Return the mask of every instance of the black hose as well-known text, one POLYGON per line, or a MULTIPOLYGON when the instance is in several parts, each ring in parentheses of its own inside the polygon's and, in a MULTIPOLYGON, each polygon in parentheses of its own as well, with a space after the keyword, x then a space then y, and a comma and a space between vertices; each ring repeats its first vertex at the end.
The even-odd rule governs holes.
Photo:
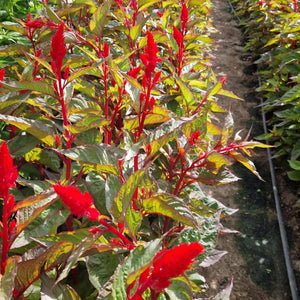
MULTIPOLYGON (((270 148, 267 148, 268 159, 269 163, 270 171, 271 174, 272 186, 274 197, 279 228, 282 245, 285 263, 287 271, 289 284, 292 297, 293 300, 299 300, 299 296, 295 277, 289 250, 289 248, 286 231, 284 225, 282 212, 280 204, 280 197, 278 192, 276 179, 274 166, 273 162, 270 148)), ((268 132, 266 121, 266 117, 265 112, 263 108, 264 103, 262 98, 259 96, 260 100, 262 109, 262 118, 264 133, 267 134, 268 132)), ((236 15, 236 12, 230 1, 230 0, 227 1, 231 8, 234 15, 236 15)), ((259 85, 261 87, 261 79, 258 75, 259 85)), ((240 23, 240 18, 236 16, 236 17, 240 23)), ((268 144, 268 142, 265 143, 268 144)))

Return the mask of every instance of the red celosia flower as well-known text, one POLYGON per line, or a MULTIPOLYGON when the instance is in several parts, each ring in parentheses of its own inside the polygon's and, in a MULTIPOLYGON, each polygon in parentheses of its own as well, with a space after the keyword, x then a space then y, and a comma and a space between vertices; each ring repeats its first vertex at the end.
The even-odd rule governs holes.
POLYGON ((99 211, 94 207, 93 200, 90 194, 86 190, 83 194, 76 186, 63 186, 59 184, 53 186, 55 191, 60 197, 66 206, 68 206, 71 213, 79 217, 86 216, 93 221, 96 221, 100 215, 99 211))
POLYGON ((168 250, 164 250, 160 252, 155 256, 153 265, 153 269, 151 275, 151 282, 150 287, 156 291, 159 292, 168 287, 171 283, 170 279, 179 276, 193 264, 195 256, 196 257, 204 251, 204 247, 199 243, 195 242, 190 244, 182 244, 168 250))
POLYGON ((174 26, 173 27, 173 36, 176 42, 179 47, 182 47, 183 43, 183 37, 180 31, 174 26))
POLYGON ((43 27, 45 25, 46 25, 43 21, 39 20, 31 20, 31 13, 28 13, 27 18, 27 22, 25 22, 25 26, 31 29, 31 28, 33 29, 37 29, 43 27))
POLYGON ((33 21, 29 21, 25 23, 25 26, 29 28, 38 29, 44 26, 46 24, 43 21, 39 20, 31 20, 33 21))
MULTIPOLYGON (((3 142, 0 146, 0 197, 3 198, 3 197, 8 195, 9 188, 13 187, 15 186, 15 182, 18 176, 18 172, 16 166, 13 165, 13 160, 11 156, 10 155, 6 142, 3 142)), ((12 207, 15 204, 13 203, 12 207)))
POLYGON ((135 68, 129 71, 128 70, 128 75, 136 79, 141 69, 141 66, 139 66, 135 68))
POLYGON ((106 43, 108 42, 105 42, 103 47, 103 51, 102 54, 104 58, 108 56, 109 54, 110 48, 108 44, 106 43))
POLYGON ((188 10, 186 4, 187 3, 183 3, 182 9, 181 11, 181 15, 180 17, 182 25, 182 31, 185 32, 186 30, 186 25, 188 21, 188 10))
POLYGON ((55 34, 52 38, 51 44, 52 50, 51 48, 50 54, 52 58, 51 65, 54 73, 57 74, 58 78, 62 77, 60 76, 63 60, 63 59, 67 51, 64 41, 64 22, 61 22, 60 26, 55 34))
POLYGON ((191 136, 189 140, 189 144, 192 145, 194 145, 196 141, 197 140, 198 140, 200 136, 200 132, 198 131, 196 132, 194 132, 191 136))
POLYGON ((152 33, 149 31, 147 31, 147 46, 145 49, 146 54, 141 54, 140 57, 144 65, 146 66, 145 71, 145 78, 149 81, 151 80, 151 76, 154 71, 157 62, 160 61, 157 57, 157 54, 158 50, 157 45, 154 40, 152 33))
MULTIPOLYGON (((2 82, 4 78, 5 68, 4 68, 0 70, 0 79, 2 82)), ((0 85, 0 89, 2 87, 1 83, 0 85)))
MULTIPOLYGON (((169 279, 180 276, 184 272, 193 264, 194 260, 198 255, 203 253, 204 247, 200 243, 194 242, 190 244, 182 244, 175 247, 167 250, 165 249, 161 251, 154 257, 153 261, 153 265, 145 270, 140 276, 139 281, 139 286, 135 294, 131 298, 129 295, 129 299, 139 299, 137 296, 141 295, 148 288, 150 288, 159 294, 172 283, 169 279)), ((134 284, 133 284, 128 287, 127 293, 129 294, 134 284)))
POLYGON ((223 86, 226 82, 226 79, 228 79, 224 76, 220 78, 220 82, 222 83, 223 86))

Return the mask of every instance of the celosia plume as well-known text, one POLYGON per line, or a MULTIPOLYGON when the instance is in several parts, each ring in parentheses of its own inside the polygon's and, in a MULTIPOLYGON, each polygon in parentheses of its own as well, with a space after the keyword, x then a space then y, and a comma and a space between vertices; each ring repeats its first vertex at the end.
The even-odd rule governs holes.
POLYGON ((3 198, 3 197, 8 195, 9 189, 10 188, 15 186, 15 182, 18 176, 18 172, 16 166, 13 165, 13 160, 11 156, 10 155, 6 142, 3 142, 0 146, 0 197, 3 198))
MULTIPOLYGON (((0 79, 2 82, 4 78, 5 68, 4 68, 0 70, 0 79)), ((1 83, 0 85, 0 89, 2 87, 1 83)))
POLYGON ((157 62, 161 61, 161 60, 157 58, 157 54, 158 50, 157 45, 154 40, 152 33, 149 31, 147 31, 147 45, 145 49, 146 54, 141 54, 140 57, 142 61, 146 68, 145 69, 145 78, 149 83, 151 80, 151 76, 154 71, 157 62))
MULTIPOLYGON (((138 297, 148 288, 152 289, 154 291, 158 294, 160 293, 172 283, 170 279, 180 276, 184 272, 194 263, 194 260, 198 255, 203 253, 204 247, 200 243, 194 242, 190 244, 182 244, 175 247, 167 250, 165 249, 161 251, 154 257, 153 261, 153 265, 145 270, 140 276, 139 281, 139 286, 135 294, 131 298, 129 295, 129 299, 143 299, 138 297)), ((128 291, 128 295, 134 284, 129 286, 128 291)))
POLYGON ((182 25, 182 32, 184 32, 185 34, 187 27, 186 29, 186 25, 188 21, 188 10, 186 4, 187 3, 183 3, 182 9, 181 11, 181 15, 180 17, 182 25))
POLYGON ((71 213, 79 217, 87 216, 91 221, 96 221, 100 215, 99 211, 94 207, 93 200, 90 194, 86 190, 83 194, 76 186, 63 186, 59 184, 53 186, 55 192, 59 195, 63 202, 69 209, 71 213))
POLYGON ((61 23, 57 31, 52 38, 51 45, 51 49, 50 54, 52 58, 51 64, 53 72, 57 75, 58 78, 62 77, 61 76, 61 71, 63 60, 64 57, 67 51, 65 44, 64 35, 64 22, 61 22, 61 23))
POLYGON ((182 47, 183 43, 183 36, 179 30, 174 26, 173 27, 173 36, 178 46, 178 47, 182 47))

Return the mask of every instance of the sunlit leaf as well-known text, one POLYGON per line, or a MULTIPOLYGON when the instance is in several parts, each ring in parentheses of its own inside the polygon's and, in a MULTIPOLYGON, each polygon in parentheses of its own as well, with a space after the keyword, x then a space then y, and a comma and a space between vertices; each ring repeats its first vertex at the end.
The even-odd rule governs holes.
POLYGON ((5 115, 0 114, 0 120, 2 120, 17 127, 21 130, 23 130, 34 136, 34 137, 43 142, 47 145, 53 147, 55 146, 56 142, 54 136, 54 128, 52 127, 48 124, 41 121, 37 120, 28 119, 24 118, 5 115))
POLYGON ((106 18, 109 12, 112 1, 113 0, 107 0, 103 2, 101 6, 98 7, 93 15, 89 25, 91 31, 98 36, 102 34, 105 23, 106 18))
POLYGON ((189 281, 184 277, 179 277, 171 279, 172 283, 166 290, 167 295, 173 300, 189 300, 193 299, 193 295, 189 281))
POLYGON ((27 260, 19 263, 18 265, 16 281, 20 287, 20 290, 23 290, 36 280, 40 275, 41 269, 48 270, 66 261, 67 259, 74 249, 74 246, 71 242, 62 241, 55 244, 40 255, 32 259, 27 260))
POLYGON ((57 95, 53 87, 46 83, 41 81, 19 81, 17 82, 1 82, 1 85, 9 90, 14 91, 24 91, 29 90, 49 95, 55 98, 57 95))
POLYGON ((116 300, 127 300, 126 287, 126 282, 130 274, 130 283, 141 273, 137 271, 146 265, 152 262, 154 257, 160 249, 161 243, 161 239, 157 239, 150 242, 145 244, 146 245, 136 247, 129 255, 116 269, 113 280, 111 296, 111 299, 116 300))
POLYGON ((183 200, 171 194, 156 194, 149 198, 143 200, 142 203, 144 213, 151 214, 156 214, 163 215, 169 217, 178 222, 197 228, 197 224, 195 219, 192 213, 188 207, 183 200))
POLYGON ((257 171, 255 166, 253 162, 251 161, 246 157, 242 154, 238 152, 234 151, 229 151, 231 152, 227 155, 229 156, 243 165, 259 178, 260 180, 264 180, 262 178, 257 171))
POLYGON ((0 276, 0 299, 13 299, 13 293, 15 286, 15 279, 17 272, 17 264, 21 259, 21 257, 17 256, 10 256, 6 261, 5 272, 4 274, 0 276))

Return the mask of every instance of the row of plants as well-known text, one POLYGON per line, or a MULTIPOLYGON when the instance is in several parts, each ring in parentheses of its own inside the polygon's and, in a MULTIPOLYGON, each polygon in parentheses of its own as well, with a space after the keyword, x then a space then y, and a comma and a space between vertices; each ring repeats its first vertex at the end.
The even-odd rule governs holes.
MULTIPOLYGON (((17 33, 28 39, 26 43, 14 43, 0 48, 0 57, 9 57, 14 61, 0 71, 0 131, 1 135, 0 156, 1 242, 0 299, 7 299, 192 299, 201 295, 207 287, 199 268, 209 267, 221 258, 226 252, 215 249, 218 235, 233 232, 221 226, 220 219, 236 212, 202 191, 204 187, 230 183, 239 179, 229 170, 234 161, 240 163, 260 177, 250 159, 254 147, 268 147, 249 138, 249 134, 234 133, 232 114, 217 104, 217 95, 227 96, 229 100, 240 101, 235 95, 223 88, 226 78, 215 78, 210 66, 208 55, 213 43, 208 34, 213 30, 209 13, 212 4, 207 0, 174 1, 146 0, 61 1, 40 2, 43 7, 35 18, 29 13, 26 18, 2 23, 1 27, 17 33)), ((212 299, 229 299, 232 282, 227 287, 212 299)))
POLYGON ((291 180, 300 181, 300 120, 299 116, 300 108, 300 54, 299 50, 300 40, 300 5, 299 1, 275 0, 262 1, 250 0, 246 1, 232 0, 235 6, 243 28, 247 37, 246 49, 251 51, 256 57, 256 63, 258 66, 258 73, 262 81, 261 86, 257 89, 266 100, 264 103, 264 108, 269 118, 270 132, 260 138, 269 140, 277 147, 275 157, 281 157, 286 162, 284 166, 288 171, 288 175, 291 180))

